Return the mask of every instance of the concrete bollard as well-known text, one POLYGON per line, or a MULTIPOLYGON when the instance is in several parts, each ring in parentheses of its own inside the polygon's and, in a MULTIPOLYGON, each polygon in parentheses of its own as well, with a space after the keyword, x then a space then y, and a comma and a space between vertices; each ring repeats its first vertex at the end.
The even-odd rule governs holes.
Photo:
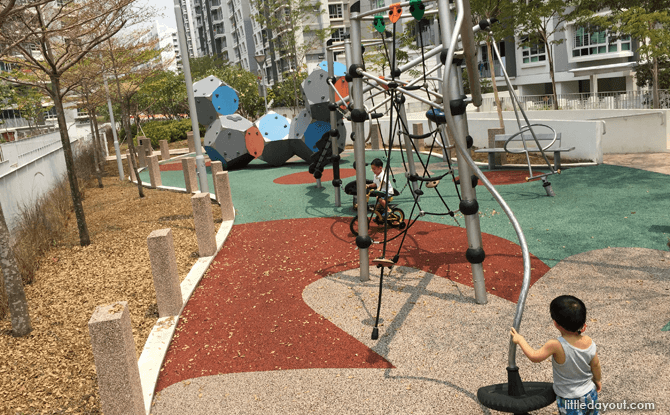
POLYGON ((231 192, 229 180, 228 172, 218 172, 215 177, 215 184, 217 191, 217 200, 221 207, 222 221, 234 220, 235 215, 231 192))
POLYGON ((168 141, 166 140, 160 140, 159 143, 160 144, 161 160, 165 161, 170 159, 170 155, 168 141))
POLYGON ((138 146, 137 150, 138 158, 138 168, 142 168, 147 167, 146 154, 145 150, 143 146, 138 146))
MULTIPOLYGON (((423 129, 423 124, 421 123, 414 123, 413 126, 413 130, 412 134, 415 135, 422 135, 424 134, 423 129)), ((417 151, 423 151, 424 149, 424 139, 413 139, 415 147, 416 147, 417 151)))
POLYGON ((194 138, 192 130, 191 132, 187 132, 187 137, 188 149, 189 153, 193 153, 196 151, 194 138))
POLYGON ((373 123, 370 128, 372 128, 371 135, 371 149, 374 150, 379 150, 380 146, 381 134, 379 125, 375 123, 373 123))
POLYGON ((147 157, 151 156, 155 153, 154 152, 150 138, 144 137, 144 146, 147 157))
POLYGON ((187 158, 182 159, 182 167, 184 174, 186 192, 190 193, 198 192, 198 186, 196 170, 196 163, 194 158, 190 157, 185 157, 187 158))
POLYGON ((123 301, 114 304, 96 307, 88 323, 98 382, 99 392, 101 398, 102 410, 106 415, 121 415, 125 414, 144 415, 145 410, 135 342, 133 337, 130 316, 127 302, 123 301))
POLYGON ((170 228, 152 231, 147 240, 148 248, 159 315, 160 318, 179 315, 183 304, 174 246, 173 236, 170 228))
POLYGON ((216 242, 212 211, 211 206, 210 193, 198 193, 191 197, 194 217, 194 222, 200 257, 213 256, 216 252, 216 242))
POLYGON ((218 187, 216 182, 216 178, 218 173, 223 172, 222 162, 220 161, 212 161, 211 164, 211 172, 214 188, 215 199, 218 201, 218 187))
POLYGON ((131 181, 135 182, 136 180, 135 171, 132 167, 131 152, 129 149, 127 152, 127 155, 128 169, 130 173, 130 175, 131 181))
POLYGON ((159 186, 162 186, 162 182, 159 164, 158 161, 158 157, 155 155, 151 155, 153 156, 148 157, 148 171, 149 169, 151 187, 155 188, 159 186))

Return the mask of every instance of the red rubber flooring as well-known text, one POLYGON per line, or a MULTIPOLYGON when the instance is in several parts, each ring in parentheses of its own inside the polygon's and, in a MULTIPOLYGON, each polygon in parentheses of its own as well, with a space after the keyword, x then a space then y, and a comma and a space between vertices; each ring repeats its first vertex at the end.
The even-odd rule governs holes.
MULTIPOLYGON (((391 364, 373 351, 313 311, 302 299, 302 291, 311 283, 332 274, 360 266, 353 236, 349 231, 349 218, 320 218, 261 222, 234 226, 228 239, 185 308, 168 351, 155 391, 186 379, 217 374, 258 371, 316 368, 390 368, 391 364)), ((466 229, 427 222, 416 222, 405 242, 398 264, 423 270, 472 287, 471 267, 463 255, 467 247, 466 229)), ((499 237, 482 234, 484 248, 487 256, 484 267, 489 293, 515 302, 519 294, 522 275, 521 250, 517 245, 499 237)), ((532 284, 548 271, 549 267, 531 255, 532 284)), ((389 244, 387 257, 391 258, 397 251, 400 238, 389 244)), ((370 258, 380 257, 382 246, 374 244, 370 249, 370 258)))

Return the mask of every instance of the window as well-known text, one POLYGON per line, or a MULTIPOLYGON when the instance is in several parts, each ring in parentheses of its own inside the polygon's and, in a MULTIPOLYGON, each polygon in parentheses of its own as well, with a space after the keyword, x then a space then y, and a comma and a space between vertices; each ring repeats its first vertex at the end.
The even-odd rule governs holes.
POLYGON ((624 36, 618 37, 605 31, 590 31, 588 27, 580 27, 574 31, 572 56, 575 57, 587 56, 599 54, 622 52, 631 50, 631 41, 630 36, 624 36))
POLYGON ((343 18, 342 8, 342 4, 332 4, 328 6, 329 10, 329 18, 332 19, 339 19, 343 18))
MULTIPOLYGON (((546 53, 544 44, 532 44, 534 45, 526 46, 522 47, 522 62, 525 64, 540 62, 546 61, 546 53)), ((527 42, 528 38, 521 38, 521 42, 527 42)))
POLYGON ((344 40, 345 32, 344 28, 336 28, 333 32, 331 36, 332 39, 336 41, 340 41, 344 40))

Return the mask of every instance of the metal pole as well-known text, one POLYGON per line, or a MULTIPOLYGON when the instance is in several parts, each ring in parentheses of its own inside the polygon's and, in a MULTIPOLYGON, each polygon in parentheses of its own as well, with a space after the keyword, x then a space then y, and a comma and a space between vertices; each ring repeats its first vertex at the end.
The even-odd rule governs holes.
MULTIPOLYGON (((120 148, 117 136, 112 104, 110 98, 108 84, 106 79, 103 75, 104 84, 107 96, 108 110, 109 110, 111 126, 114 141, 114 145, 116 156, 120 180, 123 181, 124 179, 124 173, 122 161, 121 156, 120 148)), ((130 168, 132 168, 130 159, 128 160, 130 168)))
POLYGON ((200 187, 200 191, 204 193, 209 193, 209 189, 205 161, 202 152, 202 145, 197 117, 190 67, 188 48, 186 42, 185 32, 184 27, 179 0, 175 0, 174 8, 178 32, 179 47, 182 58, 182 63, 186 86, 193 134, 196 150, 196 169, 198 176, 200 187))
MULTIPOLYGON (((333 162, 333 181, 334 187, 335 207, 341 207, 341 196, 340 191, 341 183, 339 171, 339 146, 338 141, 339 135, 333 135, 332 132, 338 132, 336 111, 330 111, 331 139, 333 162), (340 180, 340 182, 336 182, 336 180, 340 180)), ((329 79, 334 79, 334 53, 331 49, 326 51, 327 56, 328 74, 329 79)), ((330 102, 333 103, 336 101, 335 97, 334 84, 329 88, 330 102)))
MULTIPOLYGON (((413 152, 414 146, 411 138, 407 134, 409 134, 409 130, 403 135, 409 171, 406 175, 407 180, 411 176, 416 175, 416 169, 414 161, 413 152)), ((399 94, 400 99, 398 115, 404 125, 409 129, 409 127, 405 107, 405 99, 403 95, 399 94)), ((416 194, 416 190, 418 190, 418 184, 416 181, 412 181, 410 187, 412 194, 416 201, 420 201, 420 196, 416 194)))
MULTIPOLYGON (((354 137, 354 147, 356 167, 357 199, 358 230, 359 236, 355 239, 359 248, 360 266, 360 281, 369 281, 369 247, 370 238, 368 233, 367 212, 366 187, 365 142, 364 121, 356 121, 352 118, 354 137)), ((358 5, 357 10, 350 9, 350 13, 351 59, 352 65, 362 64, 361 29, 361 24, 357 17, 359 13, 360 3, 356 2, 352 8, 358 5)), ((353 99, 353 110, 364 111, 363 82, 361 76, 355 76, 351 83, 350 95, 353 99)))
MULTIPOLYGON (((462 200, 459 207, 464 216, 469 247, 466 256, 471 264, 475 294, 475 301, 480 304, 488 303, 482 262, 484 254, 482 243, 478 204, 476 198, 476 192, 471 183, 472 170, 461 151, 457 151, 457 162, 460 179, 462 200)), ((452 102, 456 104, 461 103, 465 97, 461 91, 462 83, 460 82, 459 67, 453 64, 453 50, 449 50, 450 54, 446 61, 443 82, 443 89, 445 116, 448 110, 453 118, 453 124, 449 126, 453 132, 454 140, 458 142, 458 149, 467 149, 466 136, 468 136, 468 128, 465 110, 456 112, 451 109, 452 105, 446 105, 452 102)), ((438 0, 438 4, 442 44, 452 46, 456 39, 452 39, 453 21, 449 7, 448 0, 438 0)), ((463 15, 459 15, 459 19, 463 19, 463 15)))

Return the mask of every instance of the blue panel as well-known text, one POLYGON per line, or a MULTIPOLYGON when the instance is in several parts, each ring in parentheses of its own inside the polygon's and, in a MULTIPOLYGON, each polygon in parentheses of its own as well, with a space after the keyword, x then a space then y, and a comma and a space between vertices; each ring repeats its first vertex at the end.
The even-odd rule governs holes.
MULTIPOLYGON (((337 77, 344 76, 346 73, 346 66, 340 62, 334 62, 333 66, 334 72, 334 76, 337 77)), ((328 68, 327 61, 322 61, 319 65, 320 68, 327 72, 328 72, 328 68)))
POLYGON ((308 148, 315 152, 318 150, 316 144, 322 137, 326 133, 330 131, 330 124, 322 121, 313 121, 308 127, 304 135, 305 139, 304 140, 308 148))
POLYGON ((222 115, 229 115, 234 114, 238 110, 239 104, 239 99, 237 94, 234 89, 226 85, 222 85, 215 90, 211 98, 214 107, 217 112, 222 115))
POLYGON ((226 161, 220 154, 217 150, 212 147, 208 146, 204 146, 207 155, 212 162, 214 161, 218 161, 222 162, 223 168, 226 169, 227 162, 226 161))
POLYGON ((263 137, 267 141, 275 141, 287 138, 290 131, 290 123, 284 116, 274 113, 268 113, 261 118, 258 123, 258 127, 263 137))

